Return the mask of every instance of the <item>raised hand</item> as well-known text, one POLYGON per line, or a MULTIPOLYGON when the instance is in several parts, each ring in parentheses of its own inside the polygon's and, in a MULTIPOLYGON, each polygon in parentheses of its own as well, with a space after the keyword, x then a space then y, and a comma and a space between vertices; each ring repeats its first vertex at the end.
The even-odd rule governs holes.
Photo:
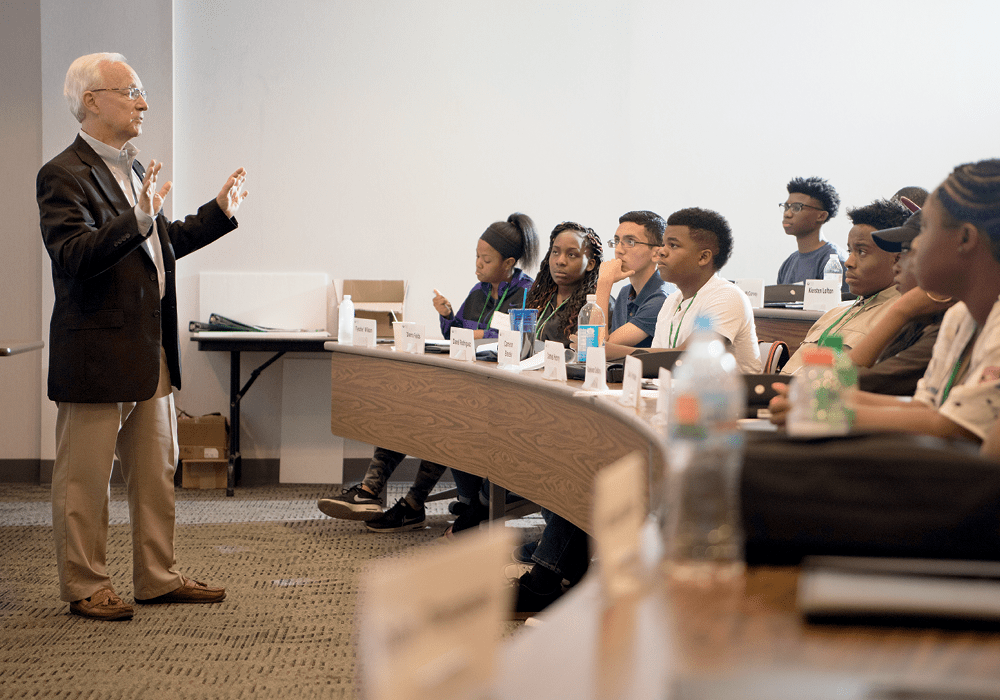
POLYGON ((451 304, 438 290, 434 289, 435 296, 432 301, 435 310, 442 316, 446 318, 450 318, 453 312, 451 304))
POLYGON ((166 182, 160 190, 156 191, 158 174, 162 166, 162 162, 151 160, 145 172, 139 195, 138 203, 141 210, 151 217, 155 217, 161 209, 166 196, 172 187, 172 182, 166 182))
POLYGON ((248 193, 242 189, 245 181, 246 175, 245 169, 241 167, 229 177, 216 199, 219 206, 228 217, 233 217, 248 193))

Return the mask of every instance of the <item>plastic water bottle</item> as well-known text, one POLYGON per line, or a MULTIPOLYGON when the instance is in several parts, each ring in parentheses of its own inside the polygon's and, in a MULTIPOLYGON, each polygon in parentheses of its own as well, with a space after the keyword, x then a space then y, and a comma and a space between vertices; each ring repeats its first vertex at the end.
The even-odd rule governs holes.
POLYGON ((687 348, 674 372, 666 485, 664 529, 665 565, 673 580, 698 583, 732 581, 743 572, 743 537, 739 509, 739 481, 744 445, 738 421, 746 411, 746 388, 733 355, 727 352, 721 339, 713 332, 710 318, 698 317, 687 348))
POLYGON ((835 282, 839 288, 842 286, 844 269, 840 262, 838 255, 832 252, 824 269, 824 280, 828 282, 835 282))
POLYGON ((789 390, 790 405, 786 428, 789 435, 797 437, 816 437, 847 434, 852 421, 848 410, 844 405, 842 387, 835 364, 834 352, 831 348, 818 346, 804 351, 805 364, 793 377, 789 390))
POLYGON ((353 345, 354 317, 354 306, 350 295, 345 295, 339 307, 338 343, 346 345, 353 345))
POLYGON ((585 364, 588 348, 597 347, 601 344, 601 336, 606 326, 606 320, 603 312, 596 302, 596 295, 590 293, 586 298, 586 304, 581 308, 578 318, 577 341, 577 361, 585 364))
POLYGON ((858 370, 847 353, 843 349, 843 338, 837 335, 829 335, 818 342, 818 347, 826 347, 832 350, 834 358, 833 366, 843 393, 850 389, 858 387, 858 370))

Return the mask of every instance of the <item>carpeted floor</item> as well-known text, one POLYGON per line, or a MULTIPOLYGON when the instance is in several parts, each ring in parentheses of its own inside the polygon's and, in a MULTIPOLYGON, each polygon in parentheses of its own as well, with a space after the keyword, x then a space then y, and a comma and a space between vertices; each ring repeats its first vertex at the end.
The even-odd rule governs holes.
MULTIPOLYGON (((330 487, 284 486, 238 488, 235 498, 226 498, 223 491, 177 491, 176 553, 182 573, 228 588, 227 600, 208 606, 137 606, 133 621, 99 622, 69 615, 67 603, 59 601, 47 486, 0 484, 0 696, 7 698, 247 698, 356 698, 355 607, 359 576, 372 559, 418 553, 421 546, 444 546, 439 538, 451 520, 445 501, 428 505, 428 529, 392 535, 371 533, 361 523, 328 519, 315 509, 316 499, 331 493, 330 487)), ((118 593, 129 603, 132 599, 130 534, 122 487, 113 487, 107 564, 118 593)), ((541 519, 537 515, 515 522, 533 536, 541 529, 541 519)), ((404 493, 405 486, 390 484, 389 504, 404 493)), ((497 634, 510 634, 517 626, 510 622, 497 634)))

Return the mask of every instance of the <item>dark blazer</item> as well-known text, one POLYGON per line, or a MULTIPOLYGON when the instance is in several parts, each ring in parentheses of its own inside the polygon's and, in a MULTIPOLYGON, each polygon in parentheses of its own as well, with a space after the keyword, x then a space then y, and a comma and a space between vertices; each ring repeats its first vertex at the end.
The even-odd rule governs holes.
POLYGON ((158 386, 160 347, 164 347, 173 386, 180 387, 181 378, 175 278, 175 260, 203 247, 237 227, 237 221, 226 216, 214 199, 183 221, 168 222, 162 213, 156 217, 154 229, 160 240, 165 272, 165 295, 161 302, 155 265, 144 248, 134 212, 106 164, 79 135, 71 146, 40 168, 36 182, 42 238, 51 259, 55 298, 49 337, 48 397, 53 400, 81 403, 107 403, 149 400, 158 386))

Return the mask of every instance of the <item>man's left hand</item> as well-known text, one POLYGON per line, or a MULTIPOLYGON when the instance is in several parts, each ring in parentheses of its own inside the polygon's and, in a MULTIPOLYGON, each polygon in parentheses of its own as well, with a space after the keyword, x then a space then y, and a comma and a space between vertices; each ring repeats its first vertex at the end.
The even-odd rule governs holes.
POLYGON ((245 169, 241 167, 230 176, 217 197, 216 201, 226 216, 232 218, 249 192, 243 191, 243 187, 246 177, 246 173, 245 169))

